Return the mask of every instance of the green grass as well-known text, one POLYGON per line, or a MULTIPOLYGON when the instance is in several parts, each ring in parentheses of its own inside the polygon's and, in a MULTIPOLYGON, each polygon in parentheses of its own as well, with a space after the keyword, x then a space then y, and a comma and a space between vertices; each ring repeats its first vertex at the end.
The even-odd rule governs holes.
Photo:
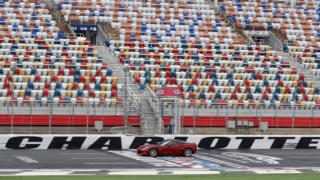
POLYGON ((137 176, 49 176, 33 176, 25 177, 27 176, 17 177, 0 177, 0 180, 164 180, 162 179, 169 180, 320 180, 320 174, 312 173, 305 173, 303 174, 296 174, 268 175, 246 174, 233 174, 211 175, 174 175, 176 176, 171 175, 137 176))

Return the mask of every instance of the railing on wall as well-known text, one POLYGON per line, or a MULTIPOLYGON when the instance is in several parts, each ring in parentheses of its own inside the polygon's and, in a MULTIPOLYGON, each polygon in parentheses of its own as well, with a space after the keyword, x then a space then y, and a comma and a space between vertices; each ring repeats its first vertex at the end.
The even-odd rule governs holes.
MULTIPOLYGON (((284 105, 280 105, 280 106, 272 104, 269 106, 254 106, 234 105, 225 104, 213 105, 207 106, 209 105, 193 104, 192 103, 188 105, 180 104, 182 118, 187 117, 193 119, 202 119, 207 122, 200 122, 189 124, 184 123, 185 126, 189 126, 193 124, 196 126, 197 123, 200 126, 224 126, 224 122, 220 119, 231 117, 229 118, 244 118, 257 119, 262 118, 269 119, 291 119, 298 118, 306 120, 294 125, 296 127, 320 127, 320 106, 309 107, 297 106, 284 105), (220 121, 212 122, 208 119, 212 119, 219 117, 220 121), (317 120, 317 123, 313 122, 312 124, 311 120, 317 120)), ((273 123, 273 127, 290 127, 293 125, 286 122, 280 122, 276 123, 273 123)), ((173 107, 169 105, 165 107, 166 110, 163 116, 171 114, 167 112, 173 107)))
MULTIPOLYGON (((309 134, 320 134, 320 106, 311 107, 291 106, 282 105, 280 106, 272 105, 268 107, 258 106, 246 106, 240 105, 238 106, 225 104, 206 106, 207 105, 193 104, 192 103, 188 105, 180 104, 180 111, 182 128, 181 133, 190 133, 190 129, 193 134, 229 134, 238 133, 235 131, 230 131, 227 127, 229 121, 244 121, 252 124, 251 129, 253 134, 262 133, 259 130, 261 123, 267 123, 270 130, 264 133, 275 134, 309 134)), ((171 104, 163 108, 165 109, 163 116, 165 127, 170 123, 171 116, 170 111, 173 108, 171 104)))
MULTIPOLYGON (((28 134, 43 133, 41 134, 65 133, 70 134, 111 133, 112 127, 123 127, 123 108, 121 102, 118 104, 60 104, 49 103, 45 104, 37 103, 25 104, 20 104, 16 102, 2 102, 0 105, 0 133, 19 133, 28 134), (97 131, 94 126, 96 121, 102 121, 104 126, 103 131, 97 131)), ((226 128, 227 122, 231 120, 245 120, 253 123, 253 127, 258 128, 261 122, 267 122, 270 128, 277 129, 285 128, 290 129, 290 132, 297 132, 298 129, 305 128, 305 132, 316 133, 315 129, 320 127, 320 106, 315 106, 311 107, 282 105, 278 106, 273 104, 269 106, 251 106, 222 104, 206 106, 206 105, 192 104, 180 104, 179 109, 182 128, 181 133, 186 128, 193 128, 195 133, 200 133, 199 129, 203 128, 214 127, 226 128)), ((139 134, 140 118, 139 113, 131 113, 128 120, 129 126, 139 134)), ((164 112, 160 118, 163 126, 167 126, 170 122, 172 114, 167 113, 173 109, 172 105, 164 105, 164 112)), ((208 132, 216 133, 211 130, 208 132)), ((221 133, 227 133, 226 130, 221 133)), ((274 132, 271 129, 270 133, 274 132)))
MULTIPOLYGON (((57 102, 50 101, 45 103, 40 101, 29 101, 25 100, 23 101, 10 101, 0 102, 0 133, 44 133, 48 134, 55 133, 98 133, 94 127, 96 121, 102 121, 104 129, 101 133, 108 133, 109 127, 118 126, 123 126, 123 101, 111 100, 107 102, 88 103, 82 102, 78 102, 74 103, 61 101, 57 102)), ((140 126, 140 118, 139 113, 134 110, 131 110, 129 116, 129 126, 140 126)))

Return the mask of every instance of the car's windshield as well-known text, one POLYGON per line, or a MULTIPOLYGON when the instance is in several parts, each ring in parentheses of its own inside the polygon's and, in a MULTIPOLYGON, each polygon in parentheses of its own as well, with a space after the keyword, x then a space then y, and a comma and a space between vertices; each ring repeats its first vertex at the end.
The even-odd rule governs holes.
POLYGON ((168 140, 166 140, 160 143, 161 146, 165 146, 169 144, 171 142, 168 140))

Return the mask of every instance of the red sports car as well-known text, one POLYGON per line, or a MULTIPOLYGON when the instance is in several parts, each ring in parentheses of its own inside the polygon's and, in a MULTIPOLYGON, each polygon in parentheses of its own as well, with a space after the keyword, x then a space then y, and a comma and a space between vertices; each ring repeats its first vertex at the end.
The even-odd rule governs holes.
POLYGON ((197 145, 194 143, 190 143, 178 140, 171 139, 173 140, 166 140, 158 144, 154 144, 139 146, 141 147, 137 148, 137 154, 154 157, 161 155, 183 155, 188 157, 197 152, 197 145))

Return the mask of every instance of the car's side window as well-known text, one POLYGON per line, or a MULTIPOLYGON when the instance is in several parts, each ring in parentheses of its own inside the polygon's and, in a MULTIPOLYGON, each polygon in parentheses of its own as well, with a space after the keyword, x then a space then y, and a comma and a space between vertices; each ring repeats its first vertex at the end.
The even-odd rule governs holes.
POLYGON ((182 143, 176 142, 178 141, 174 141, 170 143, 170 146, 180 145, 182 143))
POLYGON ((176 141, 176 145, 181 145, 182 143, 178 141, 176 141))

